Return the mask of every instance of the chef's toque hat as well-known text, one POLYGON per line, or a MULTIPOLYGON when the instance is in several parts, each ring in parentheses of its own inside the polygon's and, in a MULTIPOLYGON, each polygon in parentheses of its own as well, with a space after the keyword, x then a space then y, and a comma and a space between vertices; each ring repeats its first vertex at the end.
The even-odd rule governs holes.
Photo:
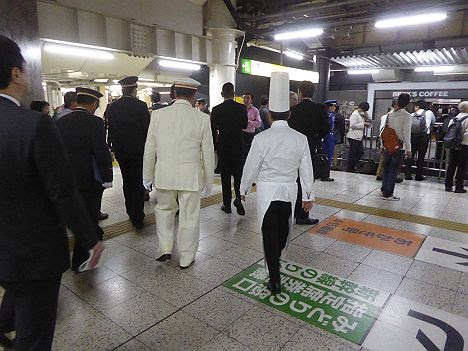
POLYGON ((286 112, 290 110, 290 105, 289 92, 290 88, 289 81, 289 76, 288 72, 272 72, 271 74, 269 96, 269 110, 273 112, 286 112))

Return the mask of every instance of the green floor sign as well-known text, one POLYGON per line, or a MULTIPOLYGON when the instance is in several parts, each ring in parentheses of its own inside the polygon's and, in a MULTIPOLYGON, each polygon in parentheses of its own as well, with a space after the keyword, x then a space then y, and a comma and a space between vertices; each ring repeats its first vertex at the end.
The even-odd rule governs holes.
POLYGON ((282 293, 274 297, 270 293, 266 286, 268 275, 262 264, 256 264, 248 268, 225 283, 224 286, 246 296, 270 306, 325 330, 360 345, 374 324, 390 294, 353 282, 343 278, 289 261, 281 261, 282 293))

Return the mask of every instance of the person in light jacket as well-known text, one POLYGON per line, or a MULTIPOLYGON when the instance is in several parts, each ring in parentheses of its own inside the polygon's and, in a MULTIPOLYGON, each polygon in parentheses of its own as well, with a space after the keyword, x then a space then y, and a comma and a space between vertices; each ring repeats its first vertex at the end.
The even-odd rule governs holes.
POLYGON ((349 130, 347 134, 347 138, 349 143, 349 151, 347 167, 347 172, 352 172, 353 174, 356 170, 356 166, 359 161, 364 154, 364 150, 362 142, 365 128, 371 124, 367 120, 367 112, 369 109, 369 104, 366 102, 362 102, 355 111, 351 114, 350 119, 349 130))

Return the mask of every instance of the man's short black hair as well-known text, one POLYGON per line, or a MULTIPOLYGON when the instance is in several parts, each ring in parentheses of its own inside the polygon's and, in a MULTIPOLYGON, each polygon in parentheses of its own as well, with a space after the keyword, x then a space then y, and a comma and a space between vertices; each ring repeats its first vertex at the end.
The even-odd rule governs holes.
POLYGON ((135 92, 133 91, 138 87, 134 86, 130 86, 132 87, 122 87, 122 91, 123 95, 131 95, 135 92))
POLYGON ((230 98, 234 97, 235 90, 234 89, 234 85, 230 82, 226 82, 228 83, 223 84, 222 89, 222 93, 224 98, 230 98))
POLYGON ((152 92, 151 97, 150 95, 152 103, 158 103, 161 99, 161 94, 158 92, 152 92))
POLYGON ((399 95, 397 101, 398 99, 398 107, 401 108, 405 108, 409 103, 411 99, 410 95, 406 93, 403 93, 399 95))
POLYGON ((43 113, 42 112, 43 108, 50 105, 47 101, 43 101, 35 100, 36 101, 32 101, 30 105, 31 110, 32 110, 43 113))
POLYGON ((367 112, 369 110, 370 106, 367 102, 361 102, 358 107, 359 108, 362 110, 367 112))
POLYGON ((312 98, 314 94, 315 90, 315 84, 310 81, 302 81, 299 85, 298 89, 301 94, 302 92, 302 96, 306 98, 312 98))
POLYGON ((268 96, 264 95, 260 97, 260 102, 262 106, 264 106, 268 105, 269 101, 269 100, 268 96))
POLYGON ((79 94, 78 96, 77 94, 77 104, 80 105, 90 105, 96 102, 97 100, 99 103, 99 100, 93 97, 92 96, 79 94))
POLYGON ((426 109, 427 108, 427 104, 425 100, 420 100, 418 101, 413 105, 420 107, 418 108, 422 109, 426 109))
POLYGON ((270 111, 271 117, 274 121, 281 120, 286 120, 288 119, 290 115, 290 111, 282 112, 276 112, 270 111))
POLYGON ((175 96, 176 98, 180 98, 184 97, 187 98, 191 98, 196 95, 196 90, 192 89, 177 87, 175 87, 175 96))
POLYGON ((16 67, 23 71, 25 61, 22 55, 19 46, 15 42, 8 38, 0 34, 0 89, 6 89, 9 85, 12 79, 11 74, 12 69, 16 67))
POLYGON ((246 91, 248 92, 244 92, 243 95, 243 96, 248 95, 250 96, 252 100, 254 100, 254 96, 252 92, 246 91))
POLYGON ((65 93, 64 98, 64 107, 66 108, 70 108, 72 104, 72 103, 77 101, 77 97, 76 92, 72 91, 68 91, 70 92, 65 93))

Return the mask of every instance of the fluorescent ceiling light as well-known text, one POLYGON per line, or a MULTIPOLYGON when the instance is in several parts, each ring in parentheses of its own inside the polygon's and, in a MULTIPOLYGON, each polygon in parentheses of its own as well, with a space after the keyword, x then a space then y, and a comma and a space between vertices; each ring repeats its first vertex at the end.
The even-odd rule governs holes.
POLYGON ((99 83, 105 83, 109 80, 106 78, 97 78, 99 79, 94 79, 94 82, 99 83))
POLYGON ((293 51, 287 51, 283 53, 288 57, 298 60, 303 60, 303 55, 300 53, 293 51))
POLYGON ((354 75, 365 74, 374 74, 379 72, 379 69, 354 69, 350 70, 347 70, 348 74, 354 75))
POLYGON ((44 46, 44 50, 51 53, 63 55, 90 58, 106 60, 110 60, 114 58, 114 56, 112 53, 100 50, 77 47, 66 45, 52 44, 46 43, 44 46))
POLYGON ((323 29, 319 28, 314 28, 310 29, 296 31, 288 32, 281 33, 274 35, 274 39, 277 40, 282 40, 299 39, 304 38, 315 37, 320 35, 323 33, 323 29))
POLYGON ((192 71, 196 70, 200 70, 201 66, 199 64, 195 64, 186 62, 161 59, 159 61, 159 65, 163 67, 170 68, 172 68, 184 70, 192 70, 192 71))
POLYGON ((375 26, 377 28, 386 28, 407 26, 418 25, 422 25, 434 22, 444 21, 447 17, 446 13, 440 12, 442 13, 430 13, 410 16, 398 17, 390 18, 376 21, 375 26))
POLYGON ((419 67, 415 68, 414 72, 426 72, 441 73, 450 72, 454 70, 456 68, 453 66, 429 66, 425 67, 419 67))

